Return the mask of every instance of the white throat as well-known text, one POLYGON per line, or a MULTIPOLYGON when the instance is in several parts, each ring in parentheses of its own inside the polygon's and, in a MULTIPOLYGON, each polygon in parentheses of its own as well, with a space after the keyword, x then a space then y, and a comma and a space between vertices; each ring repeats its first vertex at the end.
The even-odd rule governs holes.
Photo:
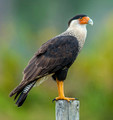
POLYGON ((73 36, 77 37, 78 41, 79 40, 83 39, 81 38, 85 39, 87 35, 87 33, 86 24, 81 24, 83 25, 79 24, 79 21, 77 20, 73 20, 70 25, 66 31, 68 32, 72 32, 73 36))

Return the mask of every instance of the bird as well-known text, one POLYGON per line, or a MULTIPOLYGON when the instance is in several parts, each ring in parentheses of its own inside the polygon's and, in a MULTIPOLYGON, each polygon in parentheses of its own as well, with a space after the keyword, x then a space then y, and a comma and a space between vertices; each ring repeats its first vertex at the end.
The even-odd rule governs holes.
POLYGON ((65 31, 49 40, 43 44, 42 45, 33 56, 28 63, 28 64, 24 70, 23 72, 23 76, 22 80, 18 86, 12 90, 9 96, 11 97, 14 95, 15 95, 14 100, 16 100, 17 98, 16 104, 18 107, 22 106, 26 99, 28 94, 32 88, 37 83, 38 85, 44 81, 44 78, 48 77, 48 76, 52 78, 52 79, 56 81, 58 90, 58 97, 57 97, 53 100, 65 100, 69 101, 74 100, 76 99, 74 98, 65 97, 64 92, 64 80, 66 79, 68 71, 71 65, 73 64, 84 45, 86 38, 87 34, 87 30, 86 28, 87 24, 93 25, 93 21, 91 18, 84 14, 79 14, 70 19, 68 23, 68 27, 65 31))

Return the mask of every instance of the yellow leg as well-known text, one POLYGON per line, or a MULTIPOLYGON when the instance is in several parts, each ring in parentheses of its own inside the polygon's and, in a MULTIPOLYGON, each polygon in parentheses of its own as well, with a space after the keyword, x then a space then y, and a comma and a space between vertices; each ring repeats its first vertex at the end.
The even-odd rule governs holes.
POLYGON ((58 81, 60 80, 56 79, 58 90, 58 92, 59 96, 55 98, 57 99, 54 100, 65 100, 70 101, 71 100, 75 100, 75 98, 68 98, 64 96, 63 81, 58 81))

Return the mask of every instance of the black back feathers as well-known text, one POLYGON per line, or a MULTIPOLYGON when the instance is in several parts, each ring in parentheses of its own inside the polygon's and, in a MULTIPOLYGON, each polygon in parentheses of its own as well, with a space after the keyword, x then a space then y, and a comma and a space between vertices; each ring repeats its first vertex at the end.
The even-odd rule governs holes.
POLYGON ((77 15, 70 19, 68 23, 68 27, 69 26, 72 20, 81 19, 79 18, 86 17, 88 15, 81 14, 79 15, 77 15))

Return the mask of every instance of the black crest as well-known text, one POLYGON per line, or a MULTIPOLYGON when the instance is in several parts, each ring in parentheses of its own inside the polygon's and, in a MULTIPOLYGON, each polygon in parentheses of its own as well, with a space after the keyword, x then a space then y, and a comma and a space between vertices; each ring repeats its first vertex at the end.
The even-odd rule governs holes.
POLYGON ((88 15, 81 14, 79 15, 77 15, 70 19, 68 23, 68 27, 69 26, 72 20, 81 19, 79 18, 86 17, 88 15))

